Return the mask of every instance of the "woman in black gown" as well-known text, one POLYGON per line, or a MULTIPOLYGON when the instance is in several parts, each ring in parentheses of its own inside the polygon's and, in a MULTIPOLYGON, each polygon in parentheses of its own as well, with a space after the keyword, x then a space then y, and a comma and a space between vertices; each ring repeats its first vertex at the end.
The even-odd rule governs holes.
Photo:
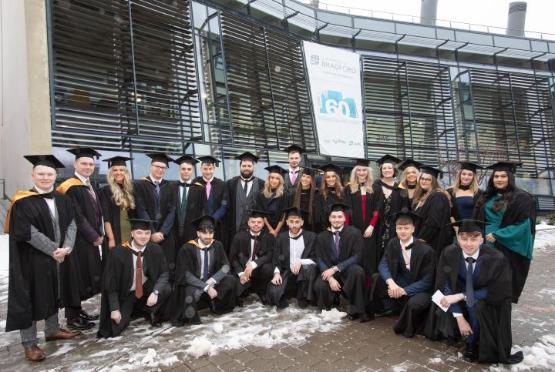
MULTIPOLYGON (((479 187, 477 179, 477 170, 483 168, 479 165, 471 162, 460 162, 460 168, 457 172, 453 186, 446 190, 450 197, 452 206, 451 211, 451 221, 453 222, 465 219, 472 219, 474 208, 482 193, 479 187)), ((457 226, 453 227, 457 231, 457 226)))
POLYGON ((285 224, 284 211, 288 206, 288 198, 285 192, 284 185, 284 175, 288 172, 276 164, 265 168, 269 172, 263 190, 260 190, 257 195, 255 201, 255 205, 257 210, 266 212, 266 216, 264 219, 266 230, 276 238, 285 224))
POLYGON ((315 216, 315 200, 318 193, 315 180, 318 170, 308 167, 302 167, 301 172, 301 178, 295 187, 293 193, 289 197, 291 207, 299 208, 301 212, 304 222, 303 228, 310 231, 314 231, 316 219, 315 216))
POLYGON ((332 205, 338 203, 347 203, 344 190, 341 181, 341 169, 337 166, 333 164, 328 164, 321 167, 320 168, 324 173, 320 191, 316 197, 315 210, 315 214, 317 222, 315 228, 315 232, 320 232, 326 229, 329 224, 328 220, 329 210, 332 205))

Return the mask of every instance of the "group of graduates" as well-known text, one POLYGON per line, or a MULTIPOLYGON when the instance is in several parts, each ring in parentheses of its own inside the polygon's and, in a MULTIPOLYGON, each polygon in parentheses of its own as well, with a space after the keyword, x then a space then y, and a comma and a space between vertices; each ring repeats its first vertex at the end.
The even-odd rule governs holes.
POLYGON ((225 181, 213 176, 220 161, 211 156, 171 158, 164 153, 151 154, 150 174, 133 183, 127 165, 130 158, 118 156, 108 159, 107 185, 97 191, 90 183, 99 153, 91 148, 68 149, 75 156, 74 175, 55 188, 56 169, 64 167, 53 155, 25 155, 33 165, 33 188, 15 194, 4 226, 10 242, 10 272, 6 331, 19 330, 27 360, 42 361, 46 355, 38 346, 36 321, 45 320, 45 341, 71 339, 99 322, 97 337, 118 337, 135 317, 145 317, 154 328, 169 320, 174 327, 201 323, 199 310, 206 308, 216 314, 231 312, 252 292, 266 305, 284 309, 294 297, 299 308, 314 306, 325 311, 346 302, 348 319, 368 322, 376 316, 399 315, 393 331, 410 338, 419 333, 434 340, 466 338, 464 358, 472 362, 515 363, 522 359, 522 354, 511 355, 511 303, 517 303, 525 283, 532 256, 535 221, 535 203, 530 195, 515 185, 516 162, 503 161, 489 167, 493 171, 484 191, 478 189, 478 164, 461 162, 452 187, 445 190, 438 183, 441 171, 411 159, 400 160, 388 154, 376 160, 380 177, 374 181, 369 159, 356 159, 345 186, 342 169, 332 163, 317 168, 301 165, 304 151, 299 145, 287 147, 289 170, 276 165, 267 167, 266 181, 253 176, 258 157, 248 151, 238 156, 240 175, 225 181), (101 292, 100 314, 87 313, 80 304, 101 292), (179 166, 179 181, 168 181, 163 177, 172 162, 179 166), (67 329, 58 324, 58 309, 64 307, 67 329), (432 304, 432 293, 441 293, 438 305, 432 304), (194 178, 195 167, 200 161, 201 176, 194 178))

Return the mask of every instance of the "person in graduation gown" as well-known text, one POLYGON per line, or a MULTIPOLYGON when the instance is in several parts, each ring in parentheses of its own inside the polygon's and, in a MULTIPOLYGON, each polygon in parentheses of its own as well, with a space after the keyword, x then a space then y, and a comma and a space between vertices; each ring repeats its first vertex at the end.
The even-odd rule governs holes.
POLYGON ((511 324, 511 268, 505 256, 496 249, 484 244, 483 230, 485 222, 473 220, 464 220, 453 223, 458 226, 458 242, 445 248, 440 257, 437 274, 437 282, 444 296, 440 301, 441 305, 448 308, 448 314, 456 321, 444 324, 452 326, 440 331, 445 335, 459 335, 466 337, 463 358, 470 362, 514 364, 523 360, 522 352, 511 354, 512 341, 511 324))
POLYGON ((215 221, 211 216, 205 215, 193 221, 196 228, 197 238, 186 243, 178 252, 176 275, 176 281, 174 287, 174 305, 172 311, 172 325, 181 326, 187 321, 193 324, 200 324, 201 322, 198 310, 209 307, 214 314, 222 314, 232 311, 236 304, 236 298, 237 278, 231 274, 228 259, 222 244, 214 239, 215 221))
POLYGON ((372 274, 376 273, 380 257, 380 254, 376 246, 376 236, 373 231, 379 220, 379 194, 374 192, 372 171, 369 165, 369 161, 365 159, 358 159, 355 166, 351 172, 350 181, 345 189, 345 193, 347 200, 347 204, 351 206, 351 225, 362 231, 364 244, 361 253, 361 264, 365 271, 366 277, 366 286, 369 287, 372 274))
POLYGON ((214 218, 216 222, 215 239, 222 242, 225 237, 224 232, 226 228, 225 223, 225 218, 227 214, 229 206, 229 197, 228 190, 224 181, 214 176, 215 169, 219 164, 219 160, 211 156, 202 156, 197 158, 201 163, 201 176, 196 178, 194 181, 203 185, 206 194, 204 200, 203 213, 209 215, 214 218))
POLYGON ((193 223, 194 220, 201 216, 206 196, 204 188, 199 182, 193 182, 193 176, 195 165, 199 162, 190 155, 184 155, 174 160, 179 167, 179 180, 171 184, 172 192, 175 196, 176 203, 173 231, 176 253, 186 243, 190 240, 196 238, 196 229, 193 223))
POLYGON ((409 208, 409 204, 407 190, 400 188, 398 183, 394 180, 398 172, 395 165, 402 161, 394 156, 387 154, 376 160, 379 166, 380 178, 374 182, 373 186, 374 192, 378 196, 380 208, 379 211, 379 222, 376 228, 376 233, 377 261, 378 263, 389 240, 395 236, 395 227, 392 222, 392 216, 400 211, 404 208, 409 208))
POLYGON ((303 166, 301 169, 301 177, 295 188, 293 190, 295 191, 289 193, 289 206, 297 208, 301 211, 304 223, 303 228, 310 231, 315 231, 316 226, 315 205, 315 201, 318 191, 315 180, 319 171, 314 168, 303 166))
POLYGON ((490 224, 486 226, 486 239, 488 243, 492 244, 506 256, 512 268, 512 302, 517 303, 525 285, 531 261, 534 242, 536 215, 536 203, 530 194, 516 186, 515 181, 516 168, 520 163, 504 161, 488 166, 493 172, 488 182, 486 190, 477 203, 474 215, 476 219, 484 220, 490 224))
POLYGON ((245 152, 235 157, 239 161, 240 175, 232 178, 226 182, 226 186, 229 197, 229 209, 227 221, 227 235, 224 247, 228 247, 233 238, 238 231, 247 229, 248 211, 255 208, 256 198, 259 192, 264 189, 264 180, 254 176, 255 165, 258 161, 259 157, 249 152, 245 152))
POLYGON ((248 226, 247 230, 238 232, 231 243, 229 260, 231 264, 232 271, 239 279, 237 287, 237 296, 244 297, 253 291, 257 294, 262 303, 266 303, 266 288, 273 275, 273 255, 275 250, 276 240, 274 236, 263 229, 266 212, 258 210, 251 210, 247 222, 248 226))
POLYGON ((284 186, 286 193, 291 193, 297 186, 300 180, 301 172, 301 166, 302 156, 305 151, 302 147, 294 144, 293 144, 284 149, 288 154, 288 160, 289 168, 287 172, 284 176, 284 186))
MULTIPOLYGON (((331 164, 327 164, 319 168, 324 172, 323 179, 319 192, 315 198, 315 218, 316 216, 315 232, 318 233, 324 231, 329 225, 329 221, 328 219, 330 208, 333 204, 340 203, 348 203, 347 198, 340 178, 341 170, 338 166, 331 164)), ((346 216, 346 224, 349 224, 349 216, 346 216)))
POLYGON ((151 159, 150 170, 150 174, 136 182, 134 186, 136 202, 137 217, 144 220, 151 220, 155 221, 154 230, 150 236, 152 242, 161 246, 166 258, 166 262, 170 273, 170 281, 173 281, 173 274, 175 270, 175 261, 176 253, 175 242, 173 232, 177 205, 175 189, 170 181, 164 179, 170 162, 174 160, 164 153, 151 153, 146 155, 151 159))
POLYGON ((285 170, 277 165, 264 168, 268 171, 268 176, 263 189, 258 192, 255 201, 255 209, 265 212, 264 223, 267 231, 276 238, 284 226, 285 222, 284 211, 288 205, 288 198, 284 188, 284 178, 285 170))
POLYGON ((304 222, 301 210, 295 207, 291 207, 285 210, 288 230, 281 233, 277 239, 276 249, 273 256, 274 275, 267 288, 267 299, 269 305, 275 305, 279 308, 288 307, 288 298, 295 297, 300 308, 305 308, 314 301, 314 283, 317 273, 317 269, 315 261, 314 243, 316 239, 316 234, 303 228, 304 222))
POLYGON ((379 274, 373 284, 373 296, 370 307, 372 312, 400 312, 400 316, 393 328, 395 333, 404 335, 406 337, 412 337, 423 329, 430 304, 434 282, 435 268, 435 253, 430 246, 418 240, 414 236, 416 215, 408 210, 403 210, 392 217, 396 228, 396 236, 389 241, 379 265, 379 274))
POLYGON ((126 162, 133 159, 128 157, 117 156, 103 160, 108 162, 108 170, 107 180, 108 184, 99 190, 100 199, 104 221, 104 227, 106 234, 106 240, 103 245, 109 249, 102 251, 107 258, 108 250, 120 245, 125 241, 129 241, 131 228, 130 227, 129 218, 135 217, 135 199, 133 189, 133 183, 126 162))
POLYGON ((79 293, 72 295, 69 289, 72 271, 67 269, 70 262, 66 259, 73 249, 77 229, 71 200, 66 196, 53 190, 56 177, 56 169, 65 167, 53 155, 28 155, 24 157, 33 164, 32 177, 34 185, 30 191, 17 191, 9 208, 3 232, 9 235, 9 267, 8 300, 6 323, 6 332, 19 330, 26 357, 29 361, 43 361, 47 355, 38 347, 37 330, 37 321, 45 320, 44 334, 47 341, 70 339, 81 333, 60 328, 58 321, 58 308, 69 301, 80 302, 79 293))
MULTIPOLYGON (((479 165, 471 162, 460 162, 460 168, 457 172, 455 179, 454 185, 446 190, 450 196, 452 208, 451 209, 451 222, 464 219, 472 219, 475 205, 482 193, 478 185, 477 170, 483 168, 479 165)), ((455 226, 454 231, 458 230, 455 226)))
POLYGON ((370 321, 370 318, 366 311, 365 280, 364 269, 359 265, 363 242, 361 231, 354 227, 345 225, 346 216, 348 205, 341 203, 335 203, 330 207, 329 218, 330 227, 324 231, 318 234, 315 244, 315 254, 319 272, 314 285, 314 289, 318 308, 329 310, 334 304, 338 304, 340 295, 344 296, 349 302, 348 313, 348 318, 352 320, 358 319, 362 322, 370 321))
POLYGON ((406 190, 409 201, 409 208, 411 207, 415 189, 418 183, 418 179, 420 175, 419 169, 423 164, 411 158, 406 158, 397 167, 401 174, 399 185, 399 187, 406 190))
POLYGON ((438 258, 442 249, 451 243, 453 238, 453 229, 449 226, 450 220, 451 208, 448 194, 439 186, 438 177, 442 172, 430 166, 422 166, 420 169, 420 175, 419 182, 414 195, 412 210, 420 217, 416 222, 416 237, 430 245, 434 250, 438 258))
POLYGON ((169 273, 164 252, 161 246, 151 241, 151 235, 157 221, 152 220, 130 219, 131 227, 131 242, 126 242, 110 251, 105 273, 101 301, 101 312, 99 328, 97 338, 117 337, 128 327, 131 320, 143 316, 148 320, 153 327, 161 327, 166 302, 170 295, 169 273))
MULTIPOLYGON (((76 262, 71 264, 71 268, 76 271, 75 276, 77 280, 71 284, 78 289, 82 302, 101 292, 102 262, 101 253, 104 236, 102 209, 99 196, 91 183, 91 177, 95 169, 95 160, 101 154, 91 148, 76 148, 67 150, 75 156, 74 166, 75 174, 60 184, 57 191, 70 197, 74 206, 77 228, 76 240, 73 253, 68 260, 76 262)), ((98 320, 98 314, 88 314, 81 306, 79 302, 65 308, 66 323, 70 329, 85 330, 94 327, 93 320, 98 320)))

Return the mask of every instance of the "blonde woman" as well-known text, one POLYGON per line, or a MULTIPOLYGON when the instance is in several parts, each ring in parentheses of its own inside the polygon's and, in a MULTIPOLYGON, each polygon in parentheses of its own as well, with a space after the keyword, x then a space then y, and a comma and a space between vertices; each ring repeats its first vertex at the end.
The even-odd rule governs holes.
POLYGON ((132 158, 118 156, 107 159, 103 160, 108 162, 109 170, 107 178, 108 184, 101 189, 99 193, 104 221, 104 227, 107 239, 107 243, 109 250, 120 245, 131 238, 131 228, 129 218, 135 217, 135 199, 133 193, 133 185, 130 174, 125 162, 132 158))
POLYGON ((479 187, 477 179, 477 170, 483 168, 479 165, 471 162, 460 162, 460 170, 456 173, 455 182, 453 186, 447 189, 450 197, 452 206, 451 213, 451 221, 453 222, 465 219, 472 219, 474 208, 482 193, 479 187))
MULTIPOLYGON (((319 168, 324 172, 319 194, 316 195, 315 212, 317 223, 315 228, 315 232, 320 232, 326 229, 329 224, 328 218, 330 209, 333 204, 340 203, 347 203, 343 187, 341 183, 341 169, 337 166, 333 164, 328 164, 319 168)), ((349 224, 348 217, 346 224, 349 224)))
POLYGON ((277 237, 281 230, 285 222, 284 213, 283 211, 288 207, 287 195, 285 194, 284 181, 284 175, 288 172, 278 165, 274 165, 264 168, 269 172, 263 190, 259 191, 255 201, 256 210, 265 212, 266 216, 264 219, 265 228, 275 237, 277 237))
POLYGON ((403 162, 399 164, 398 169, 402 172, 401 175, 399 187, 405 189, 407 193, 409 199, 409 203, 412 204, 415 189, 418 183, 418 178, 420 174, 419 168, 423 164, 410 158, 406 158, 403 162))
POLYGON ((374 230, 379 218, 378 214, 379 210, 379 195, 375 193, 372 186, 374 182, 372 171, 369 165, 369 160, 365 159, 359 159, 351 172, 349 183, 345 189, 345 193, 348 204, 352 207, 351 214, 351 225, 359 229, 363 235, 364 246, 361 258, 361 263, 368 278, 377 271, 377 267, 382 253, 376 249, 376 242, 374 230))
POLYGON ((452 243, 453 236, 451 228, 445 226, 450 223, 450 205, 448 193, 439 186, 438 177, 442 171, 429 166, 421 166, 419 181, 414 194, 412 209, 419 218, 416 222, 415 237, 429 244, 435 251, 438 257, 443 248, 452 243))

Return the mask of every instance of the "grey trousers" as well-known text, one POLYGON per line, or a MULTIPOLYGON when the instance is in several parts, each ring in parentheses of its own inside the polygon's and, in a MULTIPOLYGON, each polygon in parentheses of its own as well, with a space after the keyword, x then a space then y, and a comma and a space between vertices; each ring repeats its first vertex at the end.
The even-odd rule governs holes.
MULTIPOLYGON (((30 347, 38 343, 37 334, 37 322, 33 321, 31 326, 29 328, 20 330, 21 341, 23 346, 26 348, 30 347)), ((54 336, 59 331, 58 312, 45 319, 45 337, 54 336)))

